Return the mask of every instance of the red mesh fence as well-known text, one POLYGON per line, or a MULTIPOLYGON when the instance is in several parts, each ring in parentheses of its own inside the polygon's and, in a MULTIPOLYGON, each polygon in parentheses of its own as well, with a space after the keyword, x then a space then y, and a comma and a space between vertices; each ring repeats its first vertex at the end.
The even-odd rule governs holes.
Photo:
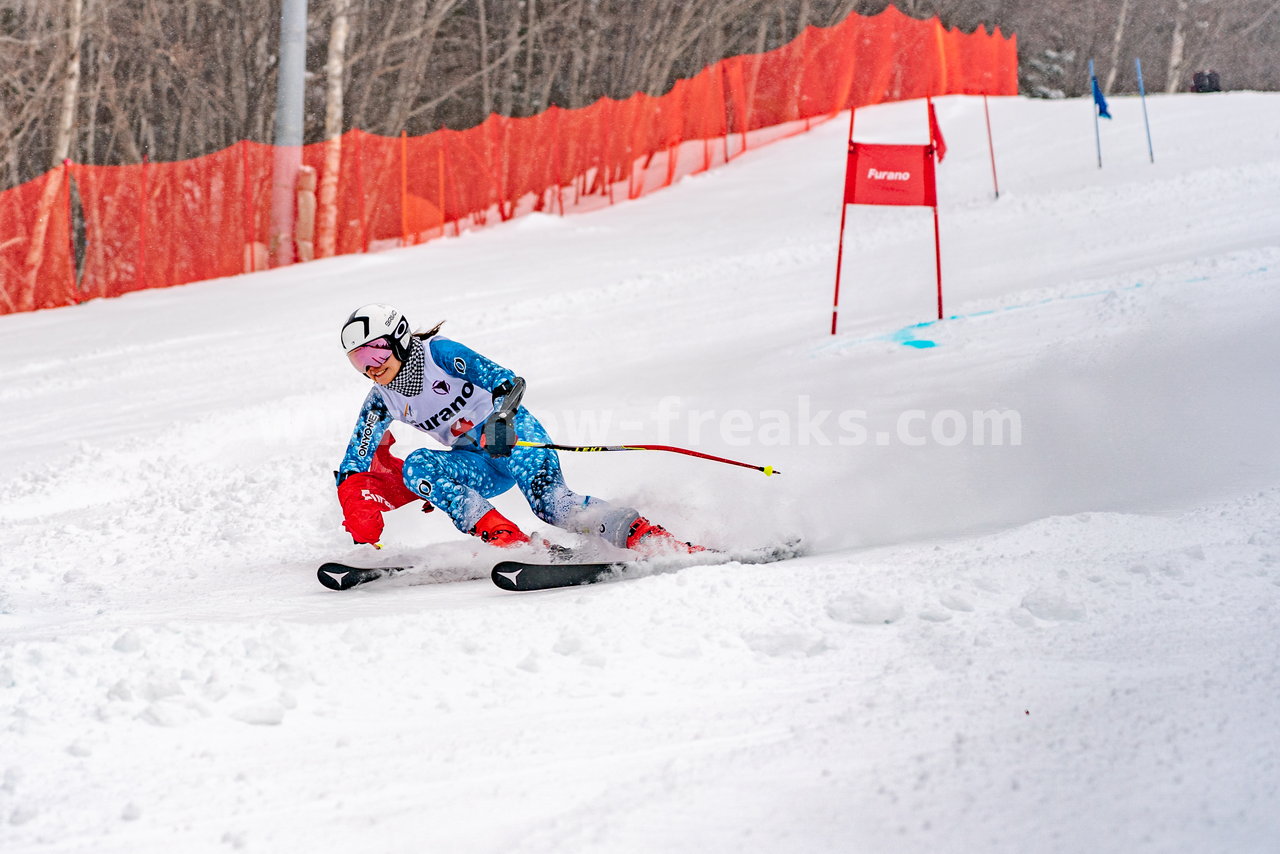
POLYGON ((300 158, 319 178, 315 233, 286 237, 281 254, 273 253, 271 211, 275 149, 247 141, 207 156, 185 161, 113 167, 69 165, 0 194, 0 313, 29 310, 252 271, 276 263, 415 243, 530 211, 562 212, 634 198, 733 158, 770 128, 779 136, 806 130, 808 123, 860 105, 946 94, 1015 95, 1018 89, 1015 39, 980 29, 971 34, 946 29, 935 19, 919 22, 891 8, 875 17, 853 16, 830 28, 808 28, 789 44, 767 53, 727 58, 676 84, 663 96, 636 94, 622 101, 605 98, 584 109, 553 108, 530 118, 494 116, 466 131, 440 130, 424 136, 388 138, 353 130, 333 142, 304 146, 300 158))
POLYGON ((0 314, 70 304, 78 302, 75 265, 72 250, 70 187, 68 168, 64 167, 0 194, 0 314))

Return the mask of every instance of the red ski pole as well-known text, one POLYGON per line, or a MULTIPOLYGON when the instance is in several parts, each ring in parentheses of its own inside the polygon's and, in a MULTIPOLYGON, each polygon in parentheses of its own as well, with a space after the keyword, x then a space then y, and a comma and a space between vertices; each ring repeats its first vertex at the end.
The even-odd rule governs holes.
POLYGON ((662 451, 686 455, 721 463, 742 467, 762 472, 768 476, 781 473, 771 466, 761 466, 707 454, 689 449, 672 446, 647 444, 603 446, 585 446, 530 442, 521 440, 514 443, 519 447, 542 448, 570 452, 654 451, 662 451))

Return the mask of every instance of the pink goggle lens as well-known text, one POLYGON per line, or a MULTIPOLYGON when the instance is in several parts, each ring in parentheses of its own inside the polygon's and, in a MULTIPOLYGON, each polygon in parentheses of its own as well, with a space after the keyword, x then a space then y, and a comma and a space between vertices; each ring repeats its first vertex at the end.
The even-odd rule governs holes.
POLYGON ((369 369, 378 367, 384 364, 392 355, 389 342, 385 339, 378 339, 351 350, 347 355, 350 361, 357 371, 363 374, 369 369))

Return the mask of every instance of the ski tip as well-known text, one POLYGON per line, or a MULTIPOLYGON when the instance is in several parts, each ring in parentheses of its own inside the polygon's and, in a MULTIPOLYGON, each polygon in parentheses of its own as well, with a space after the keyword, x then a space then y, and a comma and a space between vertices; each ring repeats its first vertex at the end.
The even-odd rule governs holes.
POLYGON ((338 563, 324 563, 317 571, 317 578, 322 585, 333 590, 347 590, 365 583, 376 580, 388 575, 393 575, 402 570, 398 567, 388 568, 361 568, 338 563))
POLYGON ((335 564, 330 564, 326 563, 317 569, 317 579, 324 586, 330 589, 337 590, 345 589, 342 583, 349 573, 348 568, 335 564))
POLYGON ((332 590, 345 590, 352 586, 354 571, 352 567, 334 563, 325 563, 317 569, 317 578, 322 585, 332 590))
POLYGON ((504 561, 495 565, 491 573, 491 579, 496 586, 504 590, 513 591, 519 590, 518 581, 520 575, 526 567, 517 562, 504 561))

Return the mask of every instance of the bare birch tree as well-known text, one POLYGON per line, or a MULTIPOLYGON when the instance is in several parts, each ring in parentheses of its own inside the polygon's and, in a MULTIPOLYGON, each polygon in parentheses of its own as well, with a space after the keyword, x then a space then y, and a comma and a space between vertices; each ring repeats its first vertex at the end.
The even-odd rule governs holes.
POLYGON ((348 0, 332 0, 332 6, 325 74, 326 91, 325 112, 325 158, 319 186, 318 199, 317 246, 318 257, 330 257, 336 253, 337 211, 337 196, 342 154, 342 135, 344 131, 344 87, 346 43, 349 31, 348 0))
POLYGON ((1109 67, 1103 88, 1106 94, 1111 94, 1113 90, 1119 69, 1129 9, 1130 0, 1121 0, 1120 6, 1114 33, 1112 37, 1112 47, 1109 67))
POLYGON ((65 57, 61 82, 62 96, 52 151, 50 167, 52 171, 41 192, 26 258, 27 273, 26 290, 19 302, 28 304, 36 290, 38 276, 45 254, 48 228, 54 205, 63 187, 64 171, 62 164, 68 159, 76 127, 75 118, 81 73, 81 42, 84 7, 83 0, 64 0, 66 16, 65 57))
POLYGON ((1182 87, 1187 30, 1189 24, 1190 0, 1177 0, 1173 16, 1173 30, 1170 42, 1167 65, 1165 89, 1166 93, 1176 93, 1182 87))

